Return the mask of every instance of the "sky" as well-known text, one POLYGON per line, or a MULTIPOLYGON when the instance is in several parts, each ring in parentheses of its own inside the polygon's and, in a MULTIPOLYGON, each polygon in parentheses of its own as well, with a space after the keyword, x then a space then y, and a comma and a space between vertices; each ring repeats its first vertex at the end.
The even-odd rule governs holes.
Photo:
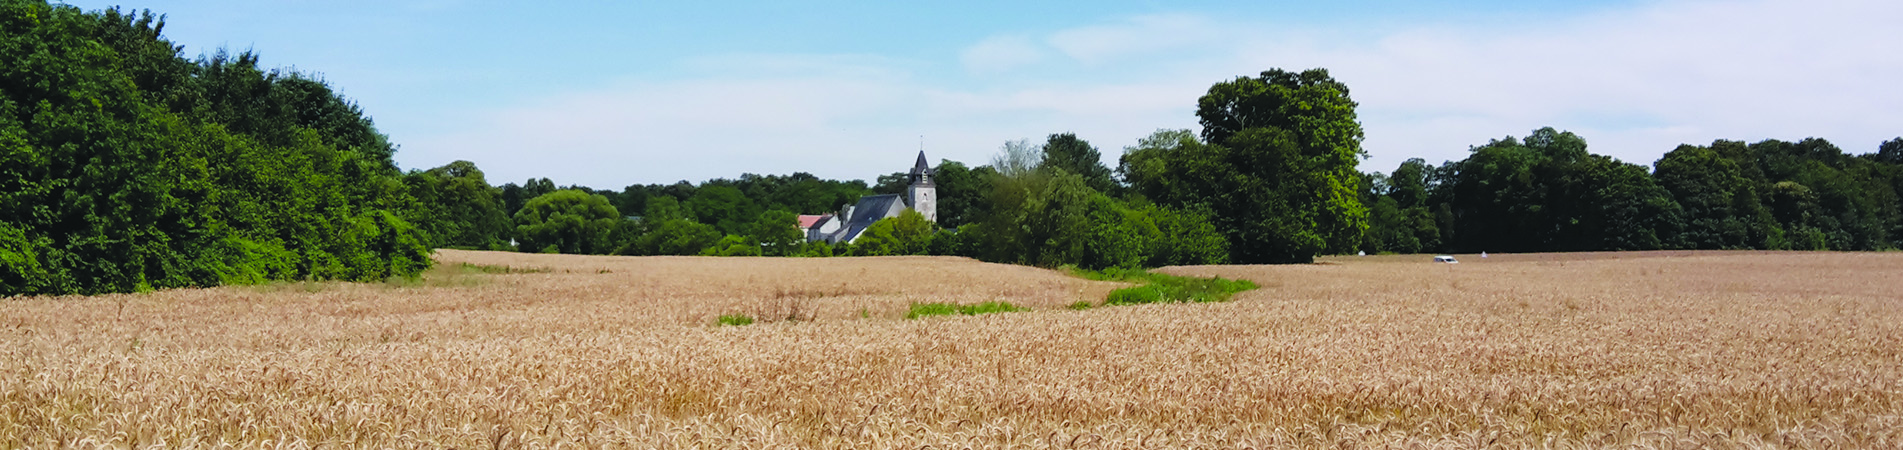
POLYGON ((1903 2, 1880 0, 1167 1, 757 2, 718 1, 514 2, 459 0, 275 0, 269 1, 127 0, 69 2, 81 8, 149 9, 167 16, 164 34, 190 58, 224 49, 257 52, 265 65, 315 74, 363 108, 399 148, 395 160, 405 170, 473 160, 494 185, 545 176, 558 184, 614 189, 629 185, 804 172, 826 178, 865 179, 908 169, 922 147, 929 157, 982 165, 1007 141, 1071 132, 1097 146, 1111 168, 1127 146, 1159 129, 1197 129, 1195 101, 1214 83, 1271 69, 1324 68, 1351 89, 1366 136, 1360 170, 1385 172, 1416 156, 1435 164, 1464 158, 1470 147, 1548 126, 1578 133, 1596 153, 1647 166, 1680 144, 1820 137, 1858 155, 1903 132, 1903 2))

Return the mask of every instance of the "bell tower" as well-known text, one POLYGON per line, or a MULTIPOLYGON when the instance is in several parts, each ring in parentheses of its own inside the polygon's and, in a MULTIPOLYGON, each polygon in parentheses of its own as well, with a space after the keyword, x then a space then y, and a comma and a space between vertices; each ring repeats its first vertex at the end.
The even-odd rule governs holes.
POLYGON ((922 149, 918 155, 915 165, 909 173, 909 180, 910 184, 907 190, 907 202, 910 207, 918 212, 928 221, 936 222, 935 207, 936 203, 935 186, 932 179, 934 171, 928 163, 922 149))

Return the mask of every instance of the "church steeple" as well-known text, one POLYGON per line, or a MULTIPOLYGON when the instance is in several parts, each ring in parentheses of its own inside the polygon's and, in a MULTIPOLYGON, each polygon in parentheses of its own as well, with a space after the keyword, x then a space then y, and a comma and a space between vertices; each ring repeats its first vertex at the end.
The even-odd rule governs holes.
POLYGON ((907 202, 910 207, 921 214, 928 221, 936 222, 935 205, 935 186, 932 179, 935 171, 928 163, 923 151, 921 150, 914 166, 909 173, 910 184, 907 189, 907 202))
POLYGON ((909 172, 909 183, 915 185, 923 184, 925 186, 933 186, 931 178, 935 171, 929 164, 924 152, 921 150, 918 155, 915 165, 909 172))

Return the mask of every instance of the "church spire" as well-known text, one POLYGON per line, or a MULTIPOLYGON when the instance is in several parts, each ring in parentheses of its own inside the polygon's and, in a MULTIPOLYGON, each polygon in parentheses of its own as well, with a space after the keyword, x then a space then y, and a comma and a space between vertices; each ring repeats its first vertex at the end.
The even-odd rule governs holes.
POLYGON ((910 174, 914 175, 927 174, 932 170, 925 155, 923 150, 921 150, 918 155, 914 168, 912 168, 910 174))
POLYGON ((931 178, 935 171, 928 163, 928 161, 922 149, 919 153, 914 166, 908 174, 910 184, 922 184, 928 186, 932 184, 931 178))
POLYGON ((928 221, 936 222, 935 203, 935 188, 932 178, 935 172, 929 164, 921 148, 914 167, 910 170, 910 184, 907 189, 906 201, 909 207, 918 212, 928 221))

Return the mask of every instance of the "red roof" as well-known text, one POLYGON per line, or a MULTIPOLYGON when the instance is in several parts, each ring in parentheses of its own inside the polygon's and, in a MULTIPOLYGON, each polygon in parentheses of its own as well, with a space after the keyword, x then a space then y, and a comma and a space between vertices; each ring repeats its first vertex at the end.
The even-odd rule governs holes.
POLYGON ((818 221, 830 215, 798 215, 798 227, 802 229, 807 229, 812 228, 818 221))

